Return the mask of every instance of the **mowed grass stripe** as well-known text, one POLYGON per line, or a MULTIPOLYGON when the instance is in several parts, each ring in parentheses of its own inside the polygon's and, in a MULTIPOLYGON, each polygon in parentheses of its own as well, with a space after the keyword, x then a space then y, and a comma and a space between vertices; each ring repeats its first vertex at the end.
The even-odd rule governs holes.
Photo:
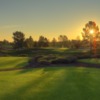
POLYGON ((0 69, 13 68, 19 68, 24 66, 28 64, 27 63, 29 59, 28 57, 0 57, 0 69))
POLYGON ((78 66, 74 67, 74 66, 70 68, 71 67, 60 66, 62 67, 58 68, 56 66, 53 68, 39 68, 24 70, 19 71, 3 72, 0 73, 0 100, 100 100, 99 92, 100 90, 100 86, 99 88, 100 82, 100 70, 98 69, 93 68, 89 69, 90 68, 76 67, 78 66))

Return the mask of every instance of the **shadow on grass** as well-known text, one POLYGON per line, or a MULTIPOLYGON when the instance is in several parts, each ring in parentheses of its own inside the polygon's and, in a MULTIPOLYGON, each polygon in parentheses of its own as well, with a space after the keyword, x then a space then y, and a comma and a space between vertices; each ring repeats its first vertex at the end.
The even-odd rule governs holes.
POLYGON ((4 71, 9 70, 11 70, 9 69, 14 70, 15 69, 16 71, 19 67, 20 70, 20 68, 24 68, 28 63, 27 64, 28 60, 27 62, 28 58, 23 59, 25 58, 21 58, 17 57, 19 58, 15 57, 14 58, 12 57, 8 58, 10 57, 2 57, 4 58, 0 58, 0 70, 6 70, 4 71))
POLYGON ((17 74, 19 75, 20 74, 24 74, 30 72, 34 72, 40 69, 36 68, 26 68, 28 69, 24 69, 18 72, 17 74))
POLYGON ((53 71, 59 70, 60 68, 57 69, 57 67, 51 67, 53 68, 48 67, 44 68, 46 67, 41 67, 33 68, 35 67, 31 68, 28 68, 20 71, 16 74, 24 74, 29 72, 33 72, 33 73, 41 69, 43 69, 43 73, 53 71))
MULTIPOLYGON (((38 73, 38 76, 36 77, 33 75, 32 79, 30 81, 26 82, 22 85, 14 89, 8 93, 2 96, 1 100, 98 100, 100 99, 99 92, 96 91, 99 91, 98 87, 100 82, 94 78, 99 75, 97 74, 93 79, 91 75, 94 75, 90 72, 91 73, 86 73, 87 71, 87 69, 83 68, 71 69, 73 68, 64 69, 66 68, 61 69, 63 68, 57 69, 59 68, 40 68, 42 69, 37 69, 33 71, 33 74, 37 75, 38 73)), ((93 72, 95 70, 88 70, 93 72)))
POLYGON ((38 69, 34 71, 33 72, 33 73, 38 74, 39 74, 39 77, 35 77, 35 75, 31 81, 24 84, 20 87, 16 88, 16 89, 9 93, 4 95, 2 98, 2 100, 31 100, 35 99, 33 100, 38 100, 37 98, 37 94, 40 93, 46 93, 44 92, 48 91, 49 86, 54 84, 55 83, 54 81, 58 80, 57 78, 58 76, 58 78, 62 76, 63 71, 59 69, 57 70, 53 70, 53 68, 50 72, 48 68, 48 71, 43 69, 42 67, 42 69, 38 69))

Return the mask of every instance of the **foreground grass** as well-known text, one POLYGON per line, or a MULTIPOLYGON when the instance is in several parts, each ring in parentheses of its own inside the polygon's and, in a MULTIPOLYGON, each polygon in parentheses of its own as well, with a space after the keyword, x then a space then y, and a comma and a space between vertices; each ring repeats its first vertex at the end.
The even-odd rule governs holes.
POLYGON ((0 100, 100 100, 99 91, 100 93, 100 70, 98 69, 92 69, 80 67, 72 67, 60 66, 62 67, 44 68, 37 68, 28 70, 24 70, 5 72, 0 72, 0 100))
POLYGON ((4 68, 2 69, 7 68, 19 68, 25 66, 27 63, 29 58, 27 57, 0 57, 0 69, 4 68))
POLYGON ((87 59, 82 59, 78 61, 80 62, 84 62, 94 64, 100 64, 100 58, 91 58, 87 59))

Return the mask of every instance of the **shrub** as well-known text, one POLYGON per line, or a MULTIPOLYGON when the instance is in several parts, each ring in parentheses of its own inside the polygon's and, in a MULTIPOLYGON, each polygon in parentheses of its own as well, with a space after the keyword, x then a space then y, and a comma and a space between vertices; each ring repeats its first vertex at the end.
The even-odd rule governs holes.
POLYGON ((29 63, 29 66, 34 66, 38 64, 38 59, 42 57, 43 56, 38 56, 31 58, 28 63, 29 63))
POLYGON ((50 55, 46 56, 39 56, 33 57, 33 58, 29 60, 29 64, 30 66, 43 65, 57 64, 64 64, 73 63, 77 61, 77 57, 75 56, 66 56, 68 57, 64 56, 59 56, 61 57, 57 56, 59 57, 53 55, 50 55))
POLYGON ((40 65, 50 65, 52 63, 46 60, 42 60, 38 62, 40 65))
POLYGON ((77 57, 72 56, 74 57, 69 56, 71 57, 58 58, 52 61, 52 64, 62 64, 73 63, 77 61, 77 57))
POLYGON ((58 58, 54 55, 47 55, 49 56, 43 57, 45 58, 43 59, 50 60, 58 58))

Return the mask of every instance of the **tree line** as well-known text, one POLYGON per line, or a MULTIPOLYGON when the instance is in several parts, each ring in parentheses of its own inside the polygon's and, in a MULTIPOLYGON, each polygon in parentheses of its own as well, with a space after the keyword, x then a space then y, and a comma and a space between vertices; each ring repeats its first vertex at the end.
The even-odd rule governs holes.
POLYGON ((6 40, 0 42, 0 47, 3 48, 1 47, 5 48, 4 47, 6 48, 7 46, 17 50, 24 49, 30 49, 38 47, 38 48, 45 47, 53 47, 68 48, 73 48, 77 49, 82 48, 89 48, 91 44, 91 46, 93 46, 95 41, 97 43, 95 43, 99 48, 100 44, 100 34, 99 29, 95 22, 91 21, 87 22, 89 23, 86 23, 85 27, 83 28, 82 37, 84 38, 80 39, 79 35, 76 39, 69 40, 67 36, 65 35, 59 35, 57 39, 54 37, 50 42, 48 38, 44 36, 40 36, 38 40, 36 40, 38 41, 34 40, 32 36, 30 36, 27 38, 25 38, 25 34, 23 32, 17 31, 13 33, 13 42, 10 42, 6 40))
POLYGON ((13 38, 13 42, 10 42, 6 40, 0 41, 0 48, 3 49, 9 48, 12 47, 12 48, 17 50, 24 49, 40 48, 45 47, 53 47, 57 48, 55 47, 64 48, 79 48, 81 46, 81 42, 83 42, 79 39, 81 38, 77 38, 76 40, 69 40, 67 36, 65 35, 59 35, 57 39, 55 37, 50 41, 47 37, 43 36, 39 36, 39 39, 37 41, 32 38, 34 37, 30 36, 27 38, 25 38, 25 34, 23 32, 17 31, 13 33, 13 37, 11 38, 13 38))
POLYGON ((58 41, 56 38, 51 39, 53 40, 51 41, 50 42, 48 38, 44 36, 40 36, 38 40, 36 42, 32 37, 31 35, 29 38, 25 38, 25 34, 22 32, 17 31, 13 33, 13 45, 14 49, 22 49, 20 48, 30 49, 36 47, 41 47, 39 48, 44 47, 68 47, 69 40, 68 40, 67 36, 63 35, 61 35, 58 37, 58 41))

